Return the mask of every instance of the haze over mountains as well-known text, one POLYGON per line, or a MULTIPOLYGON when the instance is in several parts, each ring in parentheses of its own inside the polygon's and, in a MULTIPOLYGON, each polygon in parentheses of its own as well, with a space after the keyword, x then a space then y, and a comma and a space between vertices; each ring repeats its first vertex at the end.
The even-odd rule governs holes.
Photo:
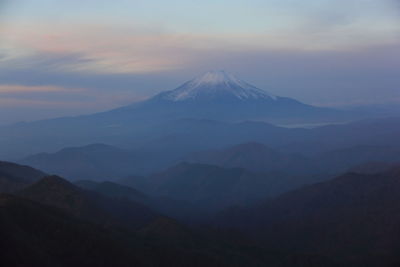
POLYGON ((160 0, 142 1, 0 0, 0 267, 400 267, 400 0, 322 0, 288 1, 230 0, 208 1, 160 0))
POLYGON ((237 122, 252 120, 279 123, 322 123, 344 121, 349 121, 354 116, 349 113, 326 108, 314 107, 286 97, 274 96, 223 71, 213 71, 205 74, 185 83, 175 90, 163 92, 147 100, 124 107, 91 115, 54 119, 13 125, 1 127, 0 140, 2 147, 8 152, 0 156, 4 158, 6 156, 16 158, 26 155, 45 151, 53 151, 69 146, 76 146, 85 145, 89 143, 128 144, 132 146, 133 138, 139 138, 138 143, 145 141, 147 136, 156 133, 160 133, 158 129, 163 128, 165 123, 179 124, 179 120, 186 119, 237 122), (20 143, 24 143, 23 148, 20 143))
MULTIPOLYGON (((204 229, 185 225, 171 218, 165 217, 165 211, 179 218, 188 210, 169 210, 155 205, 149 208, 149 197, 132 188, 107 182, 102 184, 78 182, 82 189, 59 177, 52 176, 26 182, 22 189, 12 190, 14 196, 1 194, 0 199, 1 232, 3 237, 1 243, 9 252, 2 262, 27 266, 31 262, 45 262, 45 266, 57 263, 67 266, 81 258, 99 266, 111 261, 111 255, 119 258, 112 263, 120 267, 134 263, 140 266, 170 266, 171 262, 176 266, 191 266, 196 262, 201 266, 380 266, 395 266, 400 262, 397 254, 398 202, 399 166, 394 164, 374 174, 348 173, 329 181, 307 186, 273 198, 267 197, 256 203, 250 202, 245 206, 230 207, 211 204, 217 199, 226 203, 233 196, 242 196, 246 192, 256 192, 253 186, 262 191, 268 188, 261 176, 257 182, 247 175, 243 175, 246 171, 232 169, 228 172, 213 166, 198 166, 183 165, 172 171, 154 176, 144 188, 153 192, 171 192, 170 196, 195 200, 204 207, 229 207, 219 211, 215 217, 203 212, 198 205, 192 206, 203 218, 199 221, 219 227, 219 235, 210 228, 204 229), (22 250, 27 255, 22 259, 15 257, 15 250, 22 250), (34 251, 29 246, 37 242, 38 231, 40 243, 34 251), (231 182, 242 180, 234 190, 231 182), (225 229, 233 229, 243 232, 239 234, 233 231, 224 233, 225 229), (89 249, 92 253, 84 255, 80 252, 89 249), (202 173, 192 171, 199 167, 202 173), (238 173, 242 176, 239 180, 235 178, 238 173), (42 233, 39 225, 47 230, 42 233), (74 243, 69 237, 74 234, 74 243)), ((11 175, 41 174, 37 171, 14 164, 2 163, 0 171, 8 170, 11 175)), ((8 190, 7 186, 0 186, 0 191, 8 190)))
POLYGON ((2 128, 0 133, 1 157, 11 159, 18 163, 0 162, 0 210, 1 224, 0 235, 5 237, 0 243, 9 254, 2 261, 19 267, 44 262, 43 266, 64 266, 77 265, 81 257, 85 266, 258 266, 397 266, 400 260, 395 253, 400 246, 397 241, 399 223, 398 212, 400 145, 400 118, 373 118, 344 122, 359 116, 340 111, 310 106, 289 98, 274 96, 227 73, 218 71, 207 73, 171 91, 167 91, 145 101, 110 111, 91 115, 18 124, 2 128), (290 123, 306 122, 333 123, 329 125, 307 128, 278 126, 270 122, 290 123), (14 250, 19 249, 27 256, 22 260, 14 250))
POLYGON ((123 149, 107 145, 97 144, 72 148, 66 148, 54 153, 42 153, 23 158, 19 162, 75 180, 82 179, 107 180, 120 178, 133 175, 142 176, 161 171, 182 161, 211 164, 229 168, 234 167, 246 168, 258 172, 281 172, 300 175, 307 174, 317 174, 322 172, 336 174, 356 165, 371 161, 394 161, 399 160, 400 144, 396 135, 400 132, 399 119, 391 119, 369 120, 342 125, 329 126, 310 129, 291 129, 273 126, 269 124, 248 122, 233 124, 208 121, 183 121, 167 124, 157 129, 158 136, 146 136, 147 142, 137 136, 131 137, 135 140, 142 140, 142 144, 137 144, 129 149, 123 149))

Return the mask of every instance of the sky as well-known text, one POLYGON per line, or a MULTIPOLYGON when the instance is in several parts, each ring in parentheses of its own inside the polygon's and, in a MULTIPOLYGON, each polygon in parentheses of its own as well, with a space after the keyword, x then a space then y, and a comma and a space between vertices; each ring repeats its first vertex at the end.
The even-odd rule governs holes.
POLYGON ((225 70, 254 85, 276 95, 291 97, 309 104, 334 107, 391 104, 400 104, 400 0, 210 0, 194 1, 172 0, 168 1, 156 0, 0 0, 0 124, 90 113, 110 109, 146 99, 161 91, 174 89, 184 82, 209 70, 225 70))

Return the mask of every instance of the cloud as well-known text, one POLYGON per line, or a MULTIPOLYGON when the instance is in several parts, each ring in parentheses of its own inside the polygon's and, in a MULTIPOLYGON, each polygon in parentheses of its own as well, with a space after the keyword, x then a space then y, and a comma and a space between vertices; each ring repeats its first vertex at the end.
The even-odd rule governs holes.
POLYGON ((353 7, 349 5, 349 12, 317 12, 300 21, 298 27, 254 33, 181 33, 170 30, 145 30, 139 27, 116 26, 62 25, 10 25, 2 29, 2 39, 0 45, 0 95, 1 105, 38 109, 44 106, 69 110, 73 113, 103 110, 120 106, 149 97, 161 91, 175 88, 183 82, 202 72, 212 69, 225 69, 235 73, 257 86, 278 95, 293 97, 305 102, 326 105, 340 103, 373 102, 377 98, 382 102, 395 98, 399 95, 400 75, 399 40, 395 25, 382 24, 378 21, 361 21, 354 16, 353 7))
POLYGON ((51 101, 32 99, 23 99, 11 97, 2 97, 0 100, 1 108, 13 108, 17 107, 30 108, 40 107, 41 108, 69 108, 67 109, 76 108, 81 108, 81 103, 79 102, 61 101, 51 101))
POLYGON ((36 93, 41 92, 39 93, 55 92, 59 92, 66 91, 66 89, 61 87, 53 86, 35 86, 15 85, 7 85, 4 84, 0 85, 0 95, 3 94, 17 94, 32 93, 36 93))
POLYGON ((32 30, 32 26, 20 27, 10 27, 3 31, 3 40, 0 50, 2 56, 0 64, 16 67, 29 67, 38 66, 52 70, 100 73, 104 74, 117 73, 139 74, 178 70, 194 64, 209 54, 218 51, 238 53, 245 51, 270 52, 275 50, 302 51, 331 51, 356 49, 373 45, 395 43, 396 37, 388 30, 362 29, 354 27, 349 16, 338 13, 330 13, 330 16, 320 15, 320 19, 314 16, 302 26, 296 29, 279 32, 268 32, 256 34, 237 33, 233 34, 188 34, 169 32, 144 32, 141 28, 129 27, 95 26, 80 25, 58 26, 56 33, 53 27, 40 25, 32 30))
POLYGON ((15 56, 9 56, 8 60, 3 60, 4 64, 10 64, 18 66, 19 61, 30 61, 34 64, 40 64, 49 68, 55 67, 63 70, 103 73, 142 73, 172 69, 180 67, 189 60, 192 51, 208 41, 197 39, 190 36, 176 35, 150 34, 128 29, 127 30, 93 27, 84 27, 76 25, 77 30, 71 32, 62 28, 56 33, 52 33, 52 28, 38 29, 38 33, 29 31, 25 29, 10 29, 7 35, 13 35, 13 39, 7 43, 16 50, 23 51, 21 56, 14 52, 15 56), (51 55, 44 58, 35 55, 51 55), (53 60, 57 61, 55 66, 53 60))
MULTIPOLYGON (((184 69, 176 69, 146 73, 100 73, 80 71, 68 71, 56 66, 65 64, 65 58, 71 59, 75 58, 76 54, 69 56, 65 54, 37 54, 38 58, 51 58, 53 67, 49 68, 39 61, 37 65, 30 65, 21 63, 18 68, 2 67, 0 73, 0 84, 14 84, 40 88, 50 86, 61 87, 63 91, 55 92, 42 92, 42 95, 49 95, 49 102, 70 95, 77 99, 80 97, 86 101, 99 101, 99 107, 115 107, 133 102, 153 95, 160 91, 173 89, 185 81, 202 72, 213 69, 225 69, 235 73, 259 87, 270 91, 274 94, 293 97, 308 103, 327 104, 347 102, 351 103, 357 100, 374 102, 378 95, 382 102, 397 95, 399 91, 400 79, 398 72, 400 68, 400 56, 398 45, 388 45, 345 51, 318 51, 274 50, 270 51, 258 50, 227 51, 224 49, 212 50, 196 55, 200 57, 194 62, 186 64, 184 69)), ((41 92, 25 92, 30 98, 41 92)), ((82 61, 77 56, 76 61, 82 61)))

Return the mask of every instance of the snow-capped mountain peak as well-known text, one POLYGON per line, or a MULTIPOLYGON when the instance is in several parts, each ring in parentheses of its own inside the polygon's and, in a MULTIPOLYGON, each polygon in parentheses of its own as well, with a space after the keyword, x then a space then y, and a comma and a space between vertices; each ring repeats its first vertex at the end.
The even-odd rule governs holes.
POLYGON ((210 71, 186 83, 174 90, 163 93, 161 96, 164 99, 172 101, 179 101, 201 99, 201 100, 208 99, 237 99, 241 100, 260 99, 276 100, 276 97, 263 90, 249 84, 239 79, 233 75, 224 71, 210 71))
POLYGON ((233 75, 222 70, 220 71, 210 71, 192 80, 191 83, 199 85, 204 84, 209 84, 228 83, 230 82, 235 83, 240 83, 242 82, 233 75))

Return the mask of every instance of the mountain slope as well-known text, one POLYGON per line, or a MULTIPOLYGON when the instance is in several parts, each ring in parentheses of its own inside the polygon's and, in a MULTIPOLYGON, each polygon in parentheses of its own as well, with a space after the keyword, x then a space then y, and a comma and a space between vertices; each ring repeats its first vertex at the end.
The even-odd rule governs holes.
POLYGON ((275 96, 265 91, 247 83, 230 74, 223 71, 212 71, 206 73, 187 82, 174 90, 163 92, 143 102, 115 110, 116 114, 131 111, 139 112, 143 114, 148 113, 154 120, 161 119, 170 119, 190 118, 220 120, 228 121, 261 120, 272 122, 289 122, 326 121, 338 119, 343 119, 343 114, 335 110, 326 108, 320 108, 304 104, 291 98, 275 96))
POLYGON ((324 175, 329 178, 330 174, 340 174, 345 172, 350 168, 373 161, 386 162, 395 162, 400 160, 400 147, 396 146, 384 146, 362 145, 352 146, 325 152, 310 156, 304 156, 300 154, 294 154, 282 152, 278 149, 273 149, 263 144, 254 142, 252 143, 246 143, 228 147, 223 149, 213 150, 194 153, 185 158, 188 162, 208 164, 231 168, 244 168, 252 171, 265 172, 282 172, 300 175, 324 175))
POLYGON ((130 151, 103 144, 92 144, 87 146, 65 148, 55 153, 43 153, 32 155, 21 160, 19 162, 44 170, 49 173, 56 174, 71 180, 80 180, 84 179, 101 180, 110 180, 116 177, 121 177, 129 175, 139 170, 142 159, 139 155, 130 151))
POLYGON ((272 101, 277 100, 277 97, 272 95, 265 91, 255 87, 239 79, 231 74, 224 71, 212 71, 187 82, 181 86, 174 90, 163 93, 155 97, 176 102, 181 101, 199 101, 220 100, 225 101, 228 99, 232 99, 246 101, 244 100, 264 99, 272 101))
POLYGON ((349 173, 330 181, 305 187, 285 194, 275 199, 267 201, 263 204, 246 210, 232 210, 223 214, 224 222, 228 225, 237 227, 261 239, 268 246, 303 253, 315 253, 333 257, 347 262, 351 266, 357 266, 356 263, 364 263, 360 266, 396 266, 400 261, 397 251, 400 247, 400 234, 399 230, 400 224, 400 170, 398 167, 386 172, 372 175, 349 173))
POLYGON ((2 266, 18 266, 22 267, 41 266, 46 267, 89 266, 104 267, 108 266, 125 267, 131 266, 152 267, 174 266, 178 267, 195 266, 226 267, 257 266, 286 267, 293 266, 293 261, 299 266, 322 266, 336 266, 318 256, 300 255, 292 255, 267 251, 253 246, 232 244, 212 238, 207 238, 199 235, 195 236, 180 228, 172 220, 164 219, 155 221, 142 230, 139 234, 111 225, 105 227, 81 220, 62 210, 22 198, 11 195, 0 194, 0 247, 2 254, 1 260, 2 266))
POLYGON ((27 166, 19 165, 14 163, 8 162, 4 162, 0 161, 0 192, 7 193, 14 192, 23 188, 37 181, 43 177, 47 175, 40 171, 27 166))
POLYGON ((119 225, 134 229, 138 229, 149 223, 160 215, 153 211, 145 205, 125 199, 119 199, 109 198, 91 191, 86 191, 57 176, 50 176, 44 178, 19 192, 19 195, 32 200, 48 205, 54 206, 65 210, 81 218, 105 225, 110 224, 119 225))
POLYGON ((158 252, 149 250, 150 246, 138 238, 134 238, 129 241, 128 234, 124 232, 125 238, 121 238, 122 233, 90 223, 82 221, 59 209, 44 205, 11 195, 0 194, 0 246, 2 253, 1 261, 3 266, 61 266, 153 266, 158 262, 153 258, 158 252))
POLYGON ((100 193, 109 197, 119 199, 124 198, 129 199, 136 202, 143 203, 149 201, 148 196, 141 192, 131 187, 126 186, 111 182, 108 181, 104 182, 98 182, 83 180, 85 181, 79 181, 74 184, 78 186, 87 190, 94 191, 100 193))
POLYGON ((296 182, 292 181, 294 177, 276 173, 272 174, 255 173, 241 168, 224 168, 212 165, 202 164, 181 163, 164 171, 145 177, 132 177, 131 180, 124 179, 124 182, 143 191, 148 194, 155 197, 165 197, 195 204, 201 210, 211 212, 232 205, 238 205, 251 203, 265 196, 274 196, 291 188, 295 187, 296 182))
POLYGON ((360 145, 329 151, 320 155, 315 159, 320 161, 323 168, 328 171, 341 170, 345 170, 361 164, 364 164, 373 161, 387 162, 387 163, 400 161, 400 147, 396 145, 387 146, 360 145))
POLYGON ((309 168, 310 160, 307 158, 297 155, 284 154, 263 144, 254 142, 252 143, 246 143, 237 145, 224 149, 201 152, 194 153, 188 156, 186 159, 191 162, 216 165, 227 168, 242 168, 259 172, 274 172, 278 171, 282 172, 295 173, 303 172, 309 168))

